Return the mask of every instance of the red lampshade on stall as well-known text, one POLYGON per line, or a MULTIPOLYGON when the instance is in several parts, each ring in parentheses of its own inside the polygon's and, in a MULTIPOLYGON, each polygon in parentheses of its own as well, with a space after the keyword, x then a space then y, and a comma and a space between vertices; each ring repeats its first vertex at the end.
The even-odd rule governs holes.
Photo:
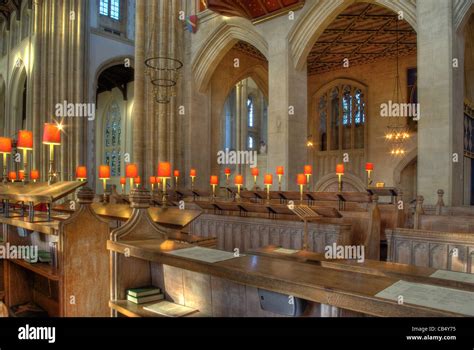
POLYGON ((17 173, 14 171, 10 171, 8 177, 10 181, 15 182, 13 181, 17 180, 17 173))
POLYGON ((121 185, 125 185, 126 183, 126 177, 121 177, 120 179, 120 183, 121 185))
POLYGON ((339 175, 344 175, 345 167, 344 169, 344 164, 337 164, 336 167, 336 174, 339 175))
POLYGON ((150 184, 154 185, 155 183, 156 185, 156 177, 154 176, 150 176, 149 179, 150 184))
POLYGON ((3 177, 6 182, 7 176, 7 155, 11 153, 12 151, 12 142, 11 138, 4 137, 0 137, 0 152, 3 156, 3 177))
POLYGON ((176 177, 176 178, 180 176, 180 171, 178 170, 174 170, 174 177, 176 177))
POLYGON ((19 130, 18 135, 17 148, 21 149, 32 150, 33 148, 33 135, 32 131, 24 130, 19 130))
POLYGON ((234 181, 235 185, 243 185, 243 176, 241 175, 236 175, 234 181))
POLYGON ((44 124, 43 137, 43 144, 52 145, 60 145, 61 141, 61 131, 59 126, 55 123, 46 123, 44 124))
POLYGON ((99 179, 110 179, 110 167, 107 165, 100 165, 99 168, 99 179))
POLYGON ((372 163, 366 163, 366 171, 373 171, 374 169, 374 164, 372 163))
POLYGON ((38 170, 31 170, 30 175, 30 179, 34 181, 35 182, 40 179, 40 174, 38 170))
POLYGON ((225 168, 224 172, 226 176, 227 175, 230 175, 231 173, 231 169, 229 168, 225 168))
POLYGON ((300 200, 302 204, 303 202, 303 188, 307 183, 307 178, 305 174, 304 173, 302 174, 297 174, 297 184, 299 185, 300 189, 300 200))
POLYGON ((134 178, 134 182, 136 186, 137 184, 137 186, 141 184, 141 178, 142 177, 138 176, 134 178))
POLYGON ((276 174, 280 176, 284 175, 284 167, 282 166, 277 166, 276 170, 276 174))
POLYGON ((128 178, 132 178, 132 179, 137 177, 138 175, 138 168, 136 164, 132 163, 126 165, 126 177, 128 178))
POLYGON ((272 174, 266 174, 264 177, 264 185, 273 185, 273 178, 272 174))
POLYGON ((212 175, 210 177, 210 183, 212 187, 213 194, 212 195, 212 199, 214 200, 216 196, 215 195, 215 189, 218 184, 219 184, 219 180, 218 176, 212 175))
POLYGON ((25 174, 24 170, 19 170, 19 180, 21 181, 25 180, 25 174))
POLYGON ((197 172, 196 169, 191 169, 190 172, 190 177, 195 177, 197 176, 197 172))
POLYGON ((11 138, 4 137, 0 137, 0 153, 8 154, 12 152, 12 142, 11 138))
POLYGON ((168 162, 159 162, 158 169, 158 177, 166 178, 170 178, 171 176, 171 164, 168 162))
POLYGON ((255 177, 258 176, 259 176, 259 170, 256 166, 255 168, 251 168, 251 175, 255 177))
POLYGON ((210 177, 210 184, 213 185, 218 185, 219 183, 219 181, 218 176, 213 175, 211 176, 210 177))
POLYGON ((241 186, 243 185, 244 181, 243 176, 239 174, 237 175, 236 175, 234 179, 234 183, 237 187, 238 195, 239 201, 240 199, 240 194, 241 186))
POLYGON ((76 169, 76 179, 82 181, 87 179, 87 170, 86 166, 78 166, 76 169))
POLYGON ((306 185, 307 183, 307 179, 305 174, 298 174, 297 177, 297 184, 301 186, 302 185, 306 185))
POLYGON ((305 165, 304 168, 304 175, 312 175, 313 169, 311 165, 305 165))
POLYGON ((336 169, 336 173, 338 177, 339 191, 340 193, 342 190, 342 177, 344 174, 345 169, 344 168, 344 164, 337 164, 336 169))

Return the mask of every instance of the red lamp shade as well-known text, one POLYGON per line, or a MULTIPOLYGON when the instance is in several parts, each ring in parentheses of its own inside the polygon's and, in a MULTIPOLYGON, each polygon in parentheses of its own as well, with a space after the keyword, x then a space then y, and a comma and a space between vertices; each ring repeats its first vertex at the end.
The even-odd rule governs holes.
POLYGON ((87 179, 87 170, 86 166, 78 166, 76 169, 76 179, 83 180, 83 179, 87 179))
POLYGON ((17 173, 14 171, 10 171, 8 177, 11 181, 13 181, 17 179, 17 173))
POLYGON ((131 163, 126 165, 126 177, 129 178, 136 178, 138 175, 138 168, 136 164, 131 163))
POLYGON ((43 144, 58 145, 60 145, 61 141, 61 133, 60 129, 57 124, 53 123, 45 123, 44 125, 43 138, 43 144))
POLYGON ((150 176, 149 179, 150 184, 156 184, 156 177, 154 176, 150 176))
POLYGON ((307 175, 312 175, 312 173, 313 169, 311 165, 305 165, 304 168, 304 174, 307 175))
POLYGON ((297 177, 297 184, 300 185, 306 185, 307 183, 307 179, 305 174, 298 174, 297 177))
POLYGON ((136 185, 140 185, 141 183, 141 178, 142 177, 138 176, 134 178, 134 182, 136 185))
POLYGON ((340 175, 344 175, 344 164, 337 164, 336 169, 336 174, 340 175))
POLYGON ((226 176, 227 175, 230 175, 231 173, 231 169, 229 168, 225 168, 224 172, 226 176))
POLYGON ((174 177, 179 177, 180 175, 180 171, 178 170, 174 170, 174 177))
POLYGON ((266 174, 264 178, 264 185, 273 185, 273 178, 272 174, 266 174))
POLYGON ((122 185, 126 185, 126 179, 128 178, 124 177, 121 177, 120 180, 120 184, 122 185))
POLYGON ((191 169, 190 172, 190 177, 195 177, 197 176, 197 172, 196 169, 191 169))
POLYGON ((235 185, 243 185, 243 176, 241 175, 236 175, 234 181, 235 185))
POLYGON ((277 166, 276 170, 276 174, 279 175, 284 175, 284 167, 282 166, 277 166))
POLYGON ((32 150, 33 148, 33 133, 30 131, 24 130, 20 130, 18 133, 18 141, 17 146, 19 149, 23 149, 32 150))
POLYGON ((24 180, 25 178, 24 170, 19 170, 19 180, 24 180))
POLYGON ((366 163, 366 171, 373 171, 374 169, 374 164, 372 163, 366 163))
POLYGON ((99 179, 110 179, 110 167, 107 165, 100 165, 99 168, 99 179))
POLYGON ((30 175, 31 180, 39 180, 40 175, 38 170, 31 170, 30 175))
POLYGON ((171 177, 171 164, 168 162, 159 162, 158 169, 158 177, 162 177, 167 178, 171 177))
POLYGON ((161 184, 162 182, 162 178, 158 177, 157 176, 156 180, 158 184, 161 184))
POLYGON ((213 185, 218 185, 219 181, 218 176, 214 176, 214 175, 210 177, 210 184, 213 185))
POLYGON ((0 137, 0 153, 11 153, 12 149, 12 142, 10 138, 2 137, 0 137))
POLYGON ((251 168, 251 172, 252 176, 259 176, 259 170, 256 166, 255 168, 251 168))

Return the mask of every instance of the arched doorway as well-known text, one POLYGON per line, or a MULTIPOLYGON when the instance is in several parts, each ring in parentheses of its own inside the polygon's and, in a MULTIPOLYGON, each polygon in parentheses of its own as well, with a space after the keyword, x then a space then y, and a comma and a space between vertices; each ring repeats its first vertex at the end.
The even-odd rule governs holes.
MULTIPOLYGON (((127 159, 127 155, 131 153, 132 138, 131 112, 133 107, 134 85, 134 69, 120 64, 109 66, 101 71, 98 75, 97 81, 95 133, 96 154, 95 167, 97 170, 100 165, 109 165, 111 172, 111 178, 109 182, 109 186, 114 185, 119 186, 120 182, 120 177, 124 175, 124 164, 127 159)), ((102 192, 102 187, 97 184, 97 191, 102 192)))

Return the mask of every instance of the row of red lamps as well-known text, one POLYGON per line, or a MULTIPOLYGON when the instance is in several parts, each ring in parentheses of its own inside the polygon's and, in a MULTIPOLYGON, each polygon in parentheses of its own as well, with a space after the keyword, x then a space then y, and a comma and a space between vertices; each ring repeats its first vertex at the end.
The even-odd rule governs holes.
MULTIPOLYGON (((27 167, 28 169, 28 151, 33 151, 33 131, 23 130, 18 131, 17 149, 22 150, 23 156, 23 170, 20 170, 17 179, 17 173, 13 171, 8 172, 8 179, 13 182, 18 179, 22 181, 28 180, 27 176, 28 174, 27 167)), ((54 158, 54 145, 60 145, 61 139, 61 130, 62 128, 60 124, 52 123, 45 123, 43 131, 43 144, 50 146, 50 178, 54 172, 53 168, 54 158)), ((3 178, 5 182, 7 179, 7 157, 12 151, 12 139, 7 137, 0 137, 0 152, 3 156, 3 178)), ((32 169, 29 174, 31 179, 35 182, 40 179, 40 174, 38 170, 32 169)))

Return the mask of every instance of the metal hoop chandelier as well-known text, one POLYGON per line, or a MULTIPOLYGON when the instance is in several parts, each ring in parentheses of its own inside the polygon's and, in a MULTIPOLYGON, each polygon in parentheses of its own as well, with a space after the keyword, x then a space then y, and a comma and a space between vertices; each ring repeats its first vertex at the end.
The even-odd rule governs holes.
POLYGON ((146 73, 150 76, 150 81, 153 86, 153 92, 156 102, 163 104, 168 104, 173 96, 176 96, 176 90, 177 82, 180 76, 179 71, 183 68, 183 63, 178 59, 167 57, 158 56, 145 59, 146 73))

